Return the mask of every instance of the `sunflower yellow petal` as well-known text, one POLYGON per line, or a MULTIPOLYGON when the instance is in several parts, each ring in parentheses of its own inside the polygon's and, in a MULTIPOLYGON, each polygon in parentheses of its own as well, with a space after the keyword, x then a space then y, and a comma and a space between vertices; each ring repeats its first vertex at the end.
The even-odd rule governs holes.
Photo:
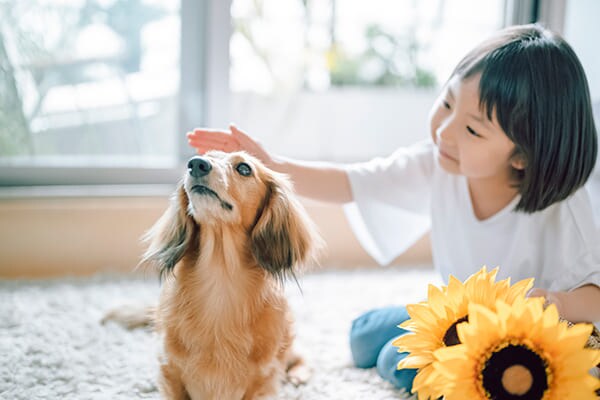
POLYGON ((584 372, 588 371, 596 365, 597 355, 597 350, 583 349, 582 350, 573 354, 569 354, 561 360, 562 367, 560 377, 572 377, 580 375, 584 372))
POLYGON ((420 304, 410 304, 405 307, 412 320, 419 321, 424 324, 430 324, 434 327, 438 319, 433 313, 430 307, 426 305, 420 304))
POLYGON ((594 394, 595 389, 593 385, 593 377, 589 376, 592 380, 586 378, 580 379, 570 382, 560 382, 552 388, 548 397, 548 400, 596 400, 599 398, 594 394))
MULTIPOLYGON (((568 354, 568 353, 576 351, 584 347, 592 331, 593 327, 591 324, 577 324, 570 327, 559 330, 558 336, 560 339, 561 347, 561 351, 568 354)), ((566 324, 562 324, 559 326, 563 326, 566 324)))
POLYGON ((445 301, 446 303, 446 294, 441 290, 435 286, 430 284, 428 287, 428 304, 434 314, 439 318, 445 318, 446 316, 445 301))
POLYGON ((413 382, 413 393, 418 393, 418 399, 430 399, 435 400, 443 396, 443 389, 448 383, 441 375, 430 366, 419 371, 413 382))
POLYGON ((498 319, 495 313, 483 306, 474 303, 469 305, 469 322, 466 324, 459 324, 457 327, 458 336, 463 344, 469 336, 473 337, 473 334, 469 334, 469 330, 477 330, 480 335, 485 335, 488 341, 495 341, 499 334, 497 327, 498 327, 498 319))
MULTIPOLYGON (((430 399, 434 400, 440 397, 439 390, 436 385, 433 385, 429 383, 425 383, 423 376, 425 376, 425 371, 419 371, 419 372, 413 381, 412 393, 417 393, 417 398, 429 400, 430 399)), ((426 380, 429 381, 429 379, 426 380)))
POLYGON ((406 369, 416 369, 421 368, 428 365, 433 361, 433 357, 419 356, 409 356, 401 360, 397 365, 397 370, 406 369))
POLYGON ((435 348, 439 347, 443 344, 440 339, 434 336, 427 334, 408 333, 399 337, 392 342, 392 345, 396 347, 402 347, 404 351, 411 351, 411 349, 421 348, 426 347, 435 348))
POLYGON ((442 361, 454 359, 466 359, 466 346, 463 344, 457 344, 457 345, 445 347, 442 347, 434 351, 433 354, 434 358, 438 361, 442 361))
POLYGON ((413 319, 409 319, 405 321, 399 325, 397 326, 400 328, 408 330, 412 330, 410 329, 417 324, 416 323, 413 319))
POLYGON ((511 305, 517 297, 524 297, 529 291, 533 287, 534 279, 532 278, 530 279, 525 279, 518 282, 513 285, 504 300, 511 305))
POLYGON ((600 389, 600 379, 594 376, 588 374, 584 379, 584 385, 594 391, 600 389))
POLYGON ((461 385, 461 382, 457 382, 453 387, 453 389, 446 393, 444 399, 447 400, 462 400, 469 399, 476 400, 481 399, 478 392, 473 386, 467 385, 461 385))

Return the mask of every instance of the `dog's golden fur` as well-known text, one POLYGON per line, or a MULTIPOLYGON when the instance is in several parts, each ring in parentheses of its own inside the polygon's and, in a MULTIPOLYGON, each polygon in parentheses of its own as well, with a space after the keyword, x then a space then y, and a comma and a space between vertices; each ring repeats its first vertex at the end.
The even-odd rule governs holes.
POLYGON ((282 290, 282 279, 291 275, 296 267, 311 261, 319 238, 301 206, 292 194, 289 182, 285 177, 266 168, 257 160, 245 153, 210 152, 206 156, 190 159, 189 171, 174 196, 169 208, 148 234, 150 244, 141 264, 158 268, 163 278, 163 287, 155 317, 156 327, 165 340, 159 387, 163 396, 169 399, 254 399, 273 394, 286 373, 297 382, 307 378, 302 360, 292 352, 293 333, 292 326, 293 320, 282 290))

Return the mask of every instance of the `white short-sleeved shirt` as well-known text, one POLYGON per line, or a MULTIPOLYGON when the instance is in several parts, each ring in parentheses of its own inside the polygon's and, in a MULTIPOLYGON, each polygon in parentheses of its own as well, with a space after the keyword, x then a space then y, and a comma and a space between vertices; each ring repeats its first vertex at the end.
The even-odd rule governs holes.
POLYGON ((395 151, 391 156, 346 166, 355 202, 345 206, 346 215, 357 237, 369 254, 382 265, 388 264, 431 228, 433 262, 447 284, 450 273, 462 281, 485 265, 491 268, 500 266, 499 279, 510 278, 512 282, 531 277, 535 278, 535 286, 555 291, 567 291, 586 284, 600 285, 600 237, 595 225, 589 198, 585 189, 581 189, 564 201, 556 203, 541 211, 530 214, 513 211, 519 200, 519 195, 503 209, 488 219, 478 220, 474 215, 466 178, 443 171, 437 161, 435 145, 428 141, 395 151))

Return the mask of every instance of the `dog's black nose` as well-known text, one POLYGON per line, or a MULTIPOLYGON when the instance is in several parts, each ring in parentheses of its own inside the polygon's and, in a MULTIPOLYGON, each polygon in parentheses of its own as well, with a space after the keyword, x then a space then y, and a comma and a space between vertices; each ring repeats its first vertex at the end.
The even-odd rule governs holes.
POLYGON ((198 178, 207 175, 211 171, 212 167, 209 161, 201 157, 197 156, 190 159, 188 163, 188 169, 191 176, 198 178))

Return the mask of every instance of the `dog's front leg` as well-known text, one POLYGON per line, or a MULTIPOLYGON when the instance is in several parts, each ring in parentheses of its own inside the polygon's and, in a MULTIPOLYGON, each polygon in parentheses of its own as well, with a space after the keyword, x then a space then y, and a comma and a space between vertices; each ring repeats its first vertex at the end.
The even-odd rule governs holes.
POLYGON ((162 397, 169 400, 191 400, 190 396, 188 393, 182 380, 180 370, 171 363, 161 364, 161 377, 159 381, 159 386, 162 397))
POLYGON ((276 390, 276 386, 273 382, 269 382, 266 380, 262 381, 262 380, 253 384, 243 396, 241 400, 255 400, 264 399, 274 394, 276 390))

